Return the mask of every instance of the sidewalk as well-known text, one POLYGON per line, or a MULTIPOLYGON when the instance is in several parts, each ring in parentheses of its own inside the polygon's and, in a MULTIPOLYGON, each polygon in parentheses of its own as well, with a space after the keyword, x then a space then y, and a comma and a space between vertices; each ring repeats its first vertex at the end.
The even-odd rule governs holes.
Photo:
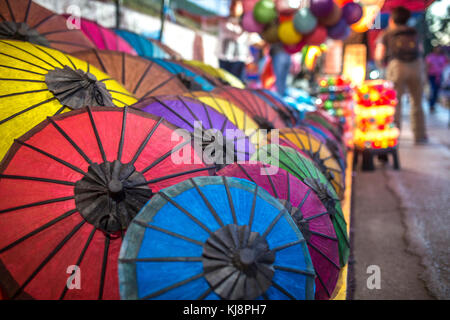
POLYGON ((373 172, 362 172, 359 165, 353 185, 352 236, 353 262, 350 271, 349 281, 353 289, 349 298, 362 299, 450 299, 450 177, 450 131, 447 126, 448 110, 440 108, 436 114, 427 116, 429 144, 421 146, 414 145, 410 129, 408 111, 405 107, 403 118, 403 127, 400 143, 399 155, 401 171, 393 170, 390 163, 385 167, 380 163, 376 163, 377 169, 373 172), (381 289, 368 290, 366 283, 369 276, 366 272, 369 265, 378 265, 381 270, 381 289))

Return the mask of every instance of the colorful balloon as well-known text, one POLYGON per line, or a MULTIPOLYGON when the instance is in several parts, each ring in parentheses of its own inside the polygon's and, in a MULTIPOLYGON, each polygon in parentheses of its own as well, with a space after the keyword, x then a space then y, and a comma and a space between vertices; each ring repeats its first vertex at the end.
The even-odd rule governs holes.
POLYGON ((242 24, 243 29, 247 31, 248 32, 252 32, 261 33, 264 29, 264 25, 263 25, 259 23, 255 20, 252 12, 247 12, 243 15, 242 24))
POLYGON ((334 25, 338 23, 342 16, 342 9, 337 5, 333 2, 333 7, 331 13, 326 16, 322 18, 319 18, 319 23, 325 26, 329 27, 334 25))
POLYGON ((337 5, 342 8, 345 4, 353 2, 353 0, 334 0, 337 5))
POLYGON ((271 22, 276 19, 277 15, 275 4, 272 0, 259 0, 255 5, 253 11, 254 17, 256 21, 262 24, 267 24, 271 22))
POLYGON ((334 4, 333 0, 311 0, 310 5, 310 9, 313 14, 318 18, 325 17, 330 14, 333 9, 333 4, 334 4))
POLYGON ((297 32, 301 33, 302 34, 308 34, 312 32, 316 27, 318 22, 317 19, 312 13, 309 8, 305 7, 299 10, 298 10, 293 19, 294 26, 297 32))
POLYGON ((305 45, 306 43, 304 39, 302 39, 299 43, 292 45, 283 45, 284 50, 290 54, 294 54, 301 51, 305 45))
POLYGON ((358 3, 351 2, 344 5, 342 9, 342 14, 348 25, 353 24, 357 22, 362 18, 363 14, 363 10, 362 6, 358 3))
POLYGON ((327 38, 327 30, 324 26, 318 25, 313 32, 305 36, 305 42, 309 45, 319 45, 325 42, 327 38))
POLYGON ((282 43, 288 45, 294 45, 300 42, 302 38, 302 35, 297 32, 294 27, 293 21, 286 21, 282 23, 281 23, 278 29, 278 36, 282 43))
POLYGON ((345 19, 342 18, 337 24, 328 28, 328 36, 333 39, 338 40, 342 40, 349 36, 350 30, 350 29, 348 25, 345 20, 345 19))

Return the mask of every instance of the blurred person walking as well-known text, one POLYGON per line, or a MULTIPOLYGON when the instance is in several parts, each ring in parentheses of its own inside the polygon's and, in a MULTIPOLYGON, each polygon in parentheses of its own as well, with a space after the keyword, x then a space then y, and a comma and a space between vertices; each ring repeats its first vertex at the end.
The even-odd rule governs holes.
POLYGON ((289 74, 291 65, 291 55, 285 51, 282 44, 279 42, 271 45, 269 53, 272 60, 273 70, 275 74, 276 79, 275 84, 277 91, 279 95, 284 96, 287 94, 287 78, 289 74))
POLYGON ((397 7, 392 10, 387 30, 383 32, 378 41, 375 52, 375 58, 379 64, 386 66, 386 79, 392 81, 397 92, 398 103, 396 108, 395 119, 396 126, 401 129, 402 97, 407 89, 410 95, 411 109, 411 125, 416 144, 426 143, 428 140, 425 124, 425 118, 422 105, 424 78, 424 64, 421 55, 422 48, 419 42, 419 36, 417 30, 406 25, 412 13, 407 9, 403 7, 397 7))
POLYGON ((220 68, 224 69, 231 73, 240 79, 244 81, 244 74, 245 66, 251 56, 248 42, 249 40, 248 33, 244 31, 240 23, 240 18, 243 13, 243 5, 241 0, 232 0, 230 6, 230 13, 229 18, 221 19, 219 23, 219 33, 218 50, 217 55, 219 59, 219 64, 220 68))
POLYGON ((435 112, 435 105, 437 101, 439 96, 439 92, 442 84, 443 76, 443 72, 448 62, 448 60, 445 54, 440 46, 434 47, 432 52, 427 55, 425 60, 427 69, 428 78, 430 85, 431 93, 430 91, 429 102, 430 112, 435 112))

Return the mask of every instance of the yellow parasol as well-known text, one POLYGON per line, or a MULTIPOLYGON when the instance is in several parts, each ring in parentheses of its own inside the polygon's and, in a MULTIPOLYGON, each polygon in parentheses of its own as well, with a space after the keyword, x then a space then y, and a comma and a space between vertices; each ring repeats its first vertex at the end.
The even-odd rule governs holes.
POLYGON ((2 139, 0 139, 0 161, 4 157, 14 140, 50 116, 87 106, 114 106, 121 107, 135 103, 136 98, 109 76, 83 61, 56 50, 22 41, 10 40, 0 40, 0 132, 2 139))
POLYGON ((183 60, 183 63, 193 66, 201 70, 207 74, 222 81, 225 84, 231 85, 231 86, 243 89, 245 88, 245 84, 239 79, 229 72, 221 68, 216 68, 212 66, 196 60, 183 60))

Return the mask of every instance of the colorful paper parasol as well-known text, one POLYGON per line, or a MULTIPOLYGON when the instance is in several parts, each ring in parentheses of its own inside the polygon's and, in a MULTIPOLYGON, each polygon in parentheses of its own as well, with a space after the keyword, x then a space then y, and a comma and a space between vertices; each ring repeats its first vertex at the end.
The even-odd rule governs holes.
POLYGON ((154 43, 150 41, 145 37, 136 33, 130 31, 119 29, 115 29, 114 32, 126 41, 129 45, 133 47, 139 56, 150 58, 171 59, 171 55, 166 52, 160 47, 154 43))
POLYGON ((342 134, 343 136, 342 128, 339 124, 336 119, 335 119, 330 115, 329 115, 325 112, 321 112, 320 110, 316 110, 316 111, 306 113, 304 119, 306 121, 310 121, 314 123, 317 123, 323 126, 330 131, 333 135, 338 141, 342 141, 342 134))
POLYGON ((215 159, 214 163, 220 168, 227 164, 237 161, 242 161, 249 160, 250 156, 254 153, 255 148, 246 135, 240 130, 226 117, 209 106, 196 99, 182 96, 159 96, 149 98, 139 102, 131 107, 136 108, 154 115, 161 116, 171 123, 178 127, 186 130, 192 134, 192 138, 196 141, 205 154, 211 155, 210 159, 215 159), (222 154, 214 154, 218 150, 222 154))
POLYGON ((122 299, 225 299, 229 300, 244 299, 314 299, 314 271, 305 240, 285 208, 267 192, 253 183, 243 179, 220 177, 197 177, 161 191, 145 206, 131 224, 120 252, 119 266, 120 291, 122 299), (194 208, 192 202, 197 204, 194 208))
POLYGON ((122 83, 126 89, 133 93, 139 100, 150 96, 174 94, 183 94, 188 91, 180 80, 174 75, 154 62, 148 60, 143 58, 120 52, 100 50, 93 49, 72 54, 76 57, 89 63, 122 83))
POLYGON ((299 112, 291 107, 281 99, 275 96, 273 93, 266 89, 251 90, 277 111, 287 126, 290 127, 294 126, 298 123, 300 116, 299 112))
POLYGON ((216 174, 220 176, 235 177, 249 180, 261 187, 268 192, 282 203, 288 211, 301 232, 307 243, 314 268, 317 276, 315 282, 316 286, 315 299, 329 299, 336 286, 340 271, 339 260, 338 244, 333 225, 325 208, 316 195, 310 188, 285 170, 278 168, 276 173, 270 171, 270 165, 257 162, 259 163, 238 163, 232 164, 221 170, 216 174))
POLYGON ((0 284, 9 299, 118 299, 117 259, 124 232, 131 220, 152 196, 161 189, 177 183, 187 178, 205 174, 208 169, 196 155, 189 141, 174 133, 175 127, 161 118, 139 111, 126 108, 106 107, 88 107, 53 117, 48 119, 17 140, 0 166, 0 233, 0 284), (81 272, 80 289, 70 291, 66 285, 70 275, 67 271, 70 266, 77 266, 81 272), (180 151, 190 151, 197 164, 176 164, 171 157, 180 151), (178 136, 178 141, 172 141, 168 136, 178 136))
POLYGON ((238 107, 228 100, 218 95, 208 92, 196 91, 198 92, 191 92, 184 95, 201 101, 227 117, 234 125, 245 133, 251 140, 252 144, 258 145, 266 138, 264 133, 260 132, 258 124, 238 107))
POLYGON ((0 40, 0 130, 2 137, 0 141, 0 160, 12 144, 14 139, 19 137, 49 116, 86 106, 122 106, 135 103, 136 99, 118 83, 107 75, 85 62, 53 49, 25 42, 13 40, 0 40))
POLYGON ((213 92, 231 101, 238 106, 245 112, 252 117, 253 120, 258 124, 260 128, 270 130, 276 128, 280 128, 285 127, 285 123, 278 113, 267 103, 265 101, 249 90, 225 86, 214 88, 213 92))
POLYGON ((183 83, 188 90, 193 91, 212 91, 216 87, 206 79, 200 75, 193 72, 189 69, 175 62, 161 59, 150 59, 155 62, 159 65, 173 74, 177 75, 178 77, 183 83))
POLYGON ((254 154, 251 159, 270 164, 281 168, 289 172, 311 188, 315 192, 330 214, 338 240, 340 266, 343 267, 347 262, 349 254, 349 242, 347 232, 347 226, 338 197, 331 184, 315 165, 312 161, 305 157, 291 148, 274 144, 269 144, 260 147, 254 154))
MULTIPOLYGON (((134 50, 132 46, 119 36, 109 29, 102 26, 94 21, 83 18, 80 18, 80 29, 84 34, 87 37, 94 43, 96 48, 102 50, 108 50, 124 52, 133 55, 137 55, 136 51, 134 50)), ((70 15, 65 14, 63 17, 70 18, 70 15)))
POLYGON ((319 138, 310 130, 306 127, 298 127, 294 128, 281 128, 278 133, 280 137, 291 141, 309 157, 315 163, 326 178, 330 181, 339 197, 342 198, 345 187, 344 169, 339 161, 339 156, 331 151, 323 140, 319 138))
POLYGON ((54 48, 69 53, 96 47, 80 30, 74 29, 68 29, 66 19, 62 16, 56 14, 39 5, 31 0, 23 0, 19 1, 15 0, 0 0, 0 39, 10 39, 26 41, 36 44, 54 48))
POLYGON ((245 85, 241 80, 229 72, 221 68, 216 68, 200 61, 194 60, 183 60, 184 63, 195 67, 200 69, 204 72, 217 79, 224 84, 234 87, 244 89, 245 85))
POLYGON ((165 52, 169 54, 173 60, 182 60, 182 55, 167 45, 157 39, 147 38, 149 41, 153 43, 159 47, 165 52))

